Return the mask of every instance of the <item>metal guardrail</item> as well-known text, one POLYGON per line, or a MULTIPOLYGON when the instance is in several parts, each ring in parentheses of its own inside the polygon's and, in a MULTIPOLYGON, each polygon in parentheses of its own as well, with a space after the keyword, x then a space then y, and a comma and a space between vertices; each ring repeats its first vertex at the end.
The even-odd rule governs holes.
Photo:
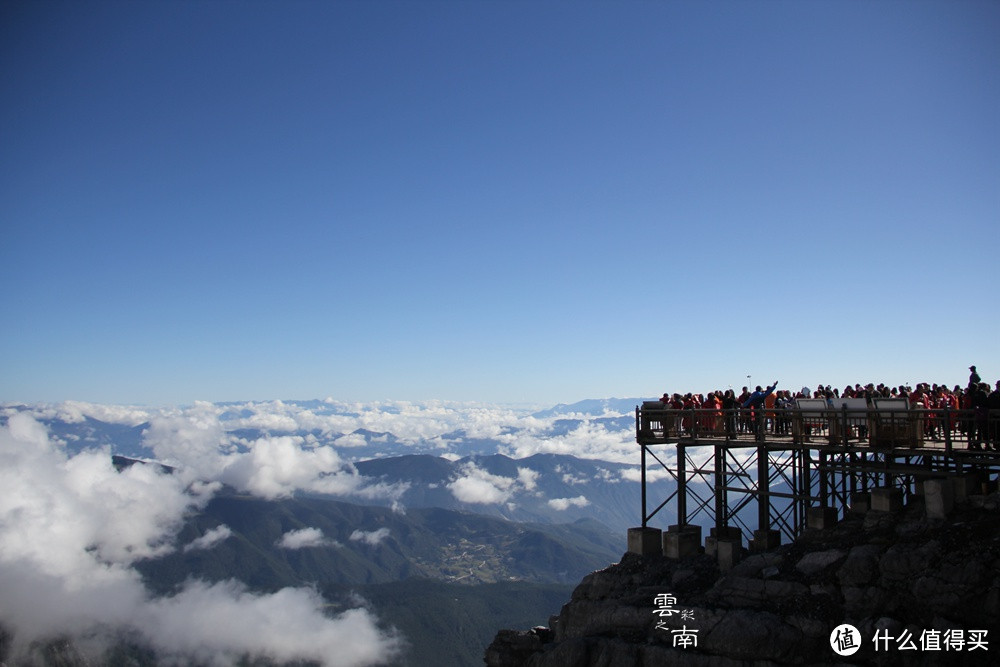
POLYGON ((737 446, 771 442, 785 444, 831 445, 910 448, 971 449, 989 445, 1000 446, 1000 410, 978 413, 974 410, 916 409, 879 405, 863 409, 851 408, 764 408, 759 410, 671 409, 647 406, 636 407, 636 440, 641 444, 669 443, 682 440, 688 442, 723 440, 737 446))

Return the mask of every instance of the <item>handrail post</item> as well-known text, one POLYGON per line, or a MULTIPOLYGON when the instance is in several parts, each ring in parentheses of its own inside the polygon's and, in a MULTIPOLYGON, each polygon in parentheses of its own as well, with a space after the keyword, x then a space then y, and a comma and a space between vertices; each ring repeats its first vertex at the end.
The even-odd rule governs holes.
POLYGON ((953 454, 952 449, 951 429, 950 406, 946 404, 944 408, 944 420, 942 427, 945 437, 945 449, 946 455, 950 460, 953 454))

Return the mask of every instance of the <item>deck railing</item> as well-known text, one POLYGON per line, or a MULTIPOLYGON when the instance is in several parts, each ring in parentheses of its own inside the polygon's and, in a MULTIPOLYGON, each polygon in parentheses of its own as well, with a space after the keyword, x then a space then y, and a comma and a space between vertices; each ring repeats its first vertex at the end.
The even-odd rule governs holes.
POLYGON ((805 407, 721 410, 715 409, 666 409, 658 402, 648 402, 636 409, 636 439, 641 445, 673 442, 726 441, 736 446, 771 442, 787 444, 870 446, 875 448, 898 447, 904 448, 971 449, 1000 444, 1000 411, 978 412, 971 410, 933 409, 914 409, 895 403, 879 401, 876 405, 864 408, 805 407))

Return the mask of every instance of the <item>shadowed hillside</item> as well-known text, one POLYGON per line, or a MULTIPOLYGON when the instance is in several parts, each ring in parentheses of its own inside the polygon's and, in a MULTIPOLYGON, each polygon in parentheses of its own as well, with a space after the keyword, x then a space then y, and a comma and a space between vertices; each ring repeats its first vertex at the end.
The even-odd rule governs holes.
POLYGON ((681 560, 626 554, 618 564, 586 576, 550 624, 527 631, 500 631, 485 655, 489 667, 581 667, 674 664, 717 666, 831 664, 913 665, 995 664, 1000 641, 1000 495, 988 496, 973 496, 946 520, 930 520, 919 502, 898 513, 873 511, 844 520, 828 531, 809 530, 793 543, 768 552, 750 555, 722 575, 714 559, 702 554, 681 560), (839 657, 830 646, 831 633, 842 623, 852 623, 860 632, 860 649, 850 657, 839 657), (659 594, 675 598, 675 613, 660 614, 659 594), (696 636, 696 645, 675 644, 679 635, 696 636), (875 636, 884 638, 876 649, 875 636))

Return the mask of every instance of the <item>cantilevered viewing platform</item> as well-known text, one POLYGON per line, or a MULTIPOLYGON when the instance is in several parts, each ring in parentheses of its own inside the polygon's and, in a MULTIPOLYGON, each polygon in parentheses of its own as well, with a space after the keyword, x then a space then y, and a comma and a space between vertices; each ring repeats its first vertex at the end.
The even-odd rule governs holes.
POLYGON ((720 564, 745 545, 752 550, 766 550, 798 536, 806 528, 825 528, 850 513, 875 510, 892 511, 912 502, 923 502, 930 517, 943 517, 955 501, 994 490, 1000 469, 1000 453, 986 448, 1000 436, 1000 411, 978 415, 970 410, 912 410, 905 399, 876 399, 872 406, 863 399, 845 399, 832 408, 825 399, 799 399, 796 408, 722 411, 717 409, 671 410, 658 400, 636 407, 636 438, 641 454, 642 525, 629 531, 629 550, 644 553, 651 549, 677 558, 700 548, 702 526, 711 527, 704 549, 720 556, 720 564), (677 485, 663 497, 652 496, 653 480, 667 476, 677 485), (652 525, 654 519, 665 524, 661 529, 652 525))

